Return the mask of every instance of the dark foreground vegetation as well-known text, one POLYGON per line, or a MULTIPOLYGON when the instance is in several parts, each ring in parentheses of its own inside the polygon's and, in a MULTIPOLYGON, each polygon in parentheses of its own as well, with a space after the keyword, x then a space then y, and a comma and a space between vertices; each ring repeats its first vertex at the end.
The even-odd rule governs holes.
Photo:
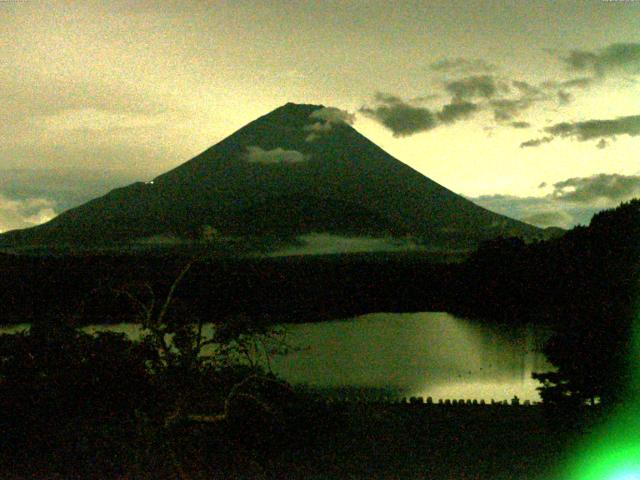
POLYGON ((237 261, 221 259, 192 264, 176 257, 125 263, 121 257, 76 257, 72 258, 4 257, 3 323, 30 321, 34 325, 29 333, 0 336, 0 474, 4 478, 482 478, 539 478, 604 411, 638 397, 631 378, 640 361, 632 341, 640 265, 640 200, 597 214, 589 227, 578 227, 559 239, 528 244, 512 238, 487 243, 461 265, 432 264, 417 254, 383 260, 376 256, 237 261), (531 407, 361 404, 329 403, 293 389, 262 369, 270 355, 287 348, 275 326, 277 321, 331 318, 369 311, 445 310, 480 319, 508 322, 539 322, 552 326, 554 333, 544 351, 558 371, 538 375, 544 405, 531 407), (90 336, 76 329, 80 325, 105 321, 140 321, 147 332, 139 344, 111 332, 90 336), (204 337, 203 322, 215 322, 214 336, 204 337))
POLYGON ((259 369, 233 362, 231 354, 238 352, 240 336, 226 338, 228 350, 211 357, 194 356, 193 343, 183 342, 183 347, 168 355, 152 336, 137 345, 116 334, 104 333, 94 337, 62 327, 2 338, 0 349, 2 383, 0 387, 0 477, 5 478, 69 479, 112 478, 197 479, 222 478, 313 478, 482 479, 537 478, 548 471, 582 431, 593 423, 593 410, 575 411, 569 426, 565 415, 541 406, 475 405, 430 405, 418 403, 330 403, 294 390, 259 369))

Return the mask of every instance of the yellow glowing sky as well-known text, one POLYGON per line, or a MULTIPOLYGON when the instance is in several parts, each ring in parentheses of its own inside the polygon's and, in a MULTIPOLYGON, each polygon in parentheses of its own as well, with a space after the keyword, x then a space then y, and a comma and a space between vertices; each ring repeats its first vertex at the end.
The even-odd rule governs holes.
POLYGON ((400 160, 452 190, 470 197, 503 195, 509 198, 485 198, 491 207, 522 218, 528 214, 570 212, 555 224, 566 226, 584 218, 585 211, 615 203, 611 198, 578 204, 559 203, 552 196, 552 184, 575 177, 586 178, 596 174, 631 176, 629 195, 640 191, 640 162, 637 157, 640 135, 607 136, 608 147, 597 148, 598 139, 582 141, 571 135, 533 148, 520 148, 521 142, 546 136, 542 129, 561 122, 613 119, 640 114, 640 57, 604 71, 571 71, 563 60, 574 50, 602 55, 608 46, 620 43, 639 45, 640 2, 603 2, 598 0, 506 2, 454 1, 285 1, 65 1, 0 1, 0 177, 0 229, 30 224, 18 219, 36 218, 42 211, 14 206, 16 202, 50 201, 47 207, 58 211, 127 181, 151 178, 185 161, 252 120, 289 101, 332 105, 358 114, 354 127, 400 160), (496 122, 486 99, 469 99, 483 106, 470 118, 398 138, 379 122, 359 111, 363 107, 375 108, 377 91, 399 97, 408 104, 436 112, 451 100, 444 83, 479 73, 471 71, 435 71, 432 63, 460 58, 492 65, 485 73, 502 82, 525 81, 536 87, 546 81, 560 82, 586 76, 594 80, 588 89, 571 89, 572 101, 565 106, 552 99, 536 102, 511 120, 531 123, 529 128, 515 129, 506 122, 496 122), (414 99, 436 95, 428 101, 414 99))

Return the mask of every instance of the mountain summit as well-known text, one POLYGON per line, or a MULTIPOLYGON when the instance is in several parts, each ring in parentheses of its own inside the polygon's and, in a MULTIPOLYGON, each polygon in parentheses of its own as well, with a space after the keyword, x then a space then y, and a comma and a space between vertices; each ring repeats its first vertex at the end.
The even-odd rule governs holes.
POLYGON ((196 239, 210 231, 222 236, 269 236, 294 240, 298 237, 314 233, 351 237, 402 238, 409 236, 429 246, 472 246, 483 240, 503 235, 536 236, 541 231, 534 227, 485 210, 433 181, 394 158, 351 127, 353 116, 336 108, 288 103, 247 125, 187 162, 147 183, 138 182, 112 191, 104 196, 62 213, 48 223, 28 229, 10 232, 0 236, 0 246, 11 246, 78 244, 85 245, 124 245, 156 238, 196 239))

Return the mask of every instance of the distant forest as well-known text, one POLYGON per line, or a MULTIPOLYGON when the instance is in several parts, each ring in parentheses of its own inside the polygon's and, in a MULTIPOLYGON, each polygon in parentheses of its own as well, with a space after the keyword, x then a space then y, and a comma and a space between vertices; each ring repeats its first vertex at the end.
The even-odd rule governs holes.
MULTIPOLYGON (((576 227, 560 238, 528 243, 516 238, 501 238, 486 242, 463 263, 435 263, 433 256, 420 253, 378 253, 270 258, 206 258, 195 262, 175 293, 176 304, 203 318, 216 322, 238 314, 257 316, 275 322, 319 321, 381 311, 399 312, 434 310, 447 311, 461 316, 505 323, 539 323, 557 325, 602 314, 615 315, 613 309, 631 305, 638 269, 640 244, 632 239, 639 239, 638 200, 595 215, 589 227, 576 227)), ((166 292, 182 268, 193 259, 186 256, 101 255, 34 256, 2 254, 0 258, 0 302, 3 306, 0 318, 2 324, 26 323, 72 316, 81 324, 131 321, 133 311, 127 294, 141 294, 145 291, 166 292)))
MULTIPOLYGON (((188 309, 189 313, 216 323, 241 314, 277 322, 303 322, 342 318, 369 312, 439 310, 446 310, 457 266, 432 262, 426 255, 412 254, 359 254, 270 258, 206 258, 195 262, 175 292, 174 310, 188 309)), ((133 321, 135 309, 130 300, 129 295, 146 295, 150 290, 161 296, 166 293, 183 267, 194 260, 188 256, 96 255, 68 256, 47 256, 1 255, 0 302, 3 306, 0 323, 7 324, 38 322, 73 317, 78 324, 115 323, 133 321)))

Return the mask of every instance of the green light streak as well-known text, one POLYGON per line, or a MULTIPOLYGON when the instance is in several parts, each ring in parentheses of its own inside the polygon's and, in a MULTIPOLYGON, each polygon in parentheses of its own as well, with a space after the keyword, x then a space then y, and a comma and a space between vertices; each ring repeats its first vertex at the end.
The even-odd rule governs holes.
POLYGON ((640 363, 636 360, 640 358, 640 313, 634 327, 633 352, 635 359, 631 364, 632 372, 632 381, 628 388, 633 401, 615 413, 609 421, 595 432, 579 450, 575 458, 571 461, 565 475, 559 478, 569 480, 640 480, 640 394, 640 363))

